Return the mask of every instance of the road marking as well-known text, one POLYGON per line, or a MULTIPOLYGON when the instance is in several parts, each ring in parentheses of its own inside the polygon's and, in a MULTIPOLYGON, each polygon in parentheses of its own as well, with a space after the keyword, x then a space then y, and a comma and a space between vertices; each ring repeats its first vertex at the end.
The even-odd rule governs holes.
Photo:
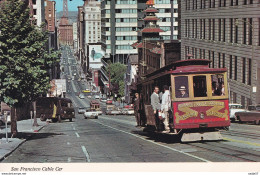
POLYGON ((234 142, 242 143, 254 146, 256 146, 260 147, 260 144, 256 143, 254 143, 247 141, 237 140, 224 137, 224 140, 226 140, 234 142))
POLYGON ((200 160, 206 162, 212 162, 203 158, 201 158, 197 156, 191 155, 193 154, 186 153, 186 152, 175 149, 168 146, 166 146, 162 144, 154 142, 155 141, 148 140, 144 138, 140 137, 136 135, 122 130, 112 127, 108 125, 106 125, 96 121, 93 121, 107 127, 111 128, 118 131, 125 133, 138 138, 151 143, 158 145, 171 150, 176 152, 181 153, 186 155, 200 160))
POLYGON ((67 145, 70 145, 70 142, 67 142, 67 145))
POLYGON ((71 157, 68 157, 68 162, 71 162, 71 157))
POLYGON ((75 133, 78 138, 80 137, 78 133, 76 131, 75 133))
POLYGON ((89 161, 90 163, 90 158, 88 153, 85 147, 86 146, 81 146, 84 153, 86 157, 88 163, 89 161))
POLYGON ((74 130, 76 130, 74 126, 73 129, 74 130))

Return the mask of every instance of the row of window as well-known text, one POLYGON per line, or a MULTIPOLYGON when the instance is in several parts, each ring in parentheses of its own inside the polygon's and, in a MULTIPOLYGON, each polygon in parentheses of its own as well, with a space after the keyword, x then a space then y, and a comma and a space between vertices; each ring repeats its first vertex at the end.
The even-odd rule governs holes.
POLYGON ((185 0, 185 8, 186 10, 197 9, 202 9, 211 8, 222 7, 233 6, 244 5, 253 4, 254 2, 254 0, 243 0, 239 2, 239 0, 218 0, 220 1, 212 0, 185 0))
POLYGON ((116 4, 137 4, 137 1, 135 0, 116 0, 116 4))
POLYGON ((206 50, 192 47, 192 48, 186 46, 185 49, 185 53, 186 59, 189 52, 195 58, 207 59, 211 60, 210 67, 215 68, 222 68, 227 67, 229 72, 229 79, 238 80, 238 66, 243 66, 241 67, 242 77, 241 82, 245 84, 250 85, 252 84, 251 80, 252 70, 251 72, 252 66, 252 60, 251 58, 247 58, 241 57, 243 58, 238 58, 237 56, 231 55, 227 55, 224 53, 219 53, 212 51, 208 50, 207 57, 206 56, 206 50), (225 63, 229 63, 229 67, 226 66, 225 63), (225 59, 229 58, 229 60, 225 59))
POLYGON ((118 13, 123 13, 127 14, 132 13, 137 13, 137 9, 115 9, 115 12, 118 13))
POLYGON ((115 49, 116 48, 118 50, 131 50, 134 48, 132 46, 128 45, 116 45, 115 49))
POLYGON ((116 36, 116 40, 120 41, 125 40, 137 40, 137 36, 116 36))
POLYGON ((138 29, 135 27, 116 27, 116 31, 122 32, 123 31, 135 31, 138 29))
MULTIPOLYGON (((233 18, 225 18, 221 19, 186 19, 185 22, 185 37, 201 39, 206 39, 216 41, 221 41, 225 42, 238 43, 238 38, 240 30, 242 30, 242 38, 243 36, 241 43, 245 44, 252 45, 253 37, 253 19, 251 18, 245 18, 241 19, 233 18), (228 36, 229 38, 226 37, 228 36)), ((259 20, 259 27, 260 25, 260 18, 259 20)), ((260 40, 260 35, 259 37, 259 42, 260 40)))
POLYGON ((237 93, 233 92, 230 92, 230 102, 233 103, 238 103, 242 105, 244 109, 246 106, 247 106, 252 104, 252 100, 249 98, 244 97, 246 96, 241 95, 241 98, 239 102, 237 96, 237 93), (247 99, 246 101, 244 100, 247 99))
POLYGON ((133 22, 137 22, 137 19, 135 18, 116 18, 116 22, 125 22, 129 23, 133 22))

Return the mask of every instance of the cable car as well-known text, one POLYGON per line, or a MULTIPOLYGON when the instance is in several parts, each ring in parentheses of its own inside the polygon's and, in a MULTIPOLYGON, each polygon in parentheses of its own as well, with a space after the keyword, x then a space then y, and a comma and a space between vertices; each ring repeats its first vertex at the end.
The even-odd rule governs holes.
MULTIPOLYGON (((175 62, 151 73, 146 75, 144 79, 138 83, 137 88, 141 98, 141 114, 145 120, 145 131, 151 131, 160 132, 151 104, 151 100, 150 98, 155 86, 158 86, 161 91, 164 85, 168 85, 170 91, 171 105, 169 125, 171 130, 170 134, 181 134, 181 142, 204 140, 219 140, 223 139, 219 131, 226 129, 230 126, 229 109, 229 101, 227 81, 227 68, 210 68, 210 60, 200 59, 190 59, 188 60, 183 60, 175 62)), ((161 121, 159 124, 163 125, 161 121)))

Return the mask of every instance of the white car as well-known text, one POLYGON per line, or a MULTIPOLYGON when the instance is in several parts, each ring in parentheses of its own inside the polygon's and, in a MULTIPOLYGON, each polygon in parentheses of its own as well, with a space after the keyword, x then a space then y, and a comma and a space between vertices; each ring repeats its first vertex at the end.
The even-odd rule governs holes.
POLYGON ((78 114, 84 114, 85 111, 86 113, 86 109, 83 107, 79 107, 78 110, 78 114))
POLYGON ((94 98, 96 99, 100 99, 100 96, 99 95, 95 95, 94 98))
POLYGON ((127 115, 134 115, 134 110, 133 109, 129 109, 128 111, 127 109, 127 115))
POLYGON ((248 110, 244 109, 242 105, 240 104, 229 104, 230 115, 230 119, 231 121, 235 121, 236 120, 235 113, 238 112, 243 112, 248 110))
POLYGON ((79 94, 79 98, 82 99, 86 98, 85 97, 84 94, 79 94))
POLYGON ((96 111, 90 110, 86 110, 86 112, 84 114, 85 119, 89 118, 93 118, 98 119, 98 112, 96 111))

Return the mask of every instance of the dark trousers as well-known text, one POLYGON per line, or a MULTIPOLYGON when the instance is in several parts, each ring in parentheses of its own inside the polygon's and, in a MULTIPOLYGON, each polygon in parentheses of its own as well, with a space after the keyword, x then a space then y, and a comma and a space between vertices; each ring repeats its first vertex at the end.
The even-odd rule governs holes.
POLYGON ((136 111, 135 116, 137 124, 137 126, 141 126, 141 121, 140 114, 141 113, 137 112, 136 111))

